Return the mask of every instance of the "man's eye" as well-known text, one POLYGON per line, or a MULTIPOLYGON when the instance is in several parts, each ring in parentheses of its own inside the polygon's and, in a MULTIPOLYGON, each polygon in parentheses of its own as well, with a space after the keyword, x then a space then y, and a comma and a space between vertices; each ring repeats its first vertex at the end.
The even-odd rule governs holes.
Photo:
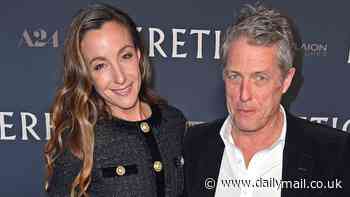
POLYGON ((238 80, 239 79, 239 75, 237 74, 228 74, 227 77, 227 79, 232 80, 238 80))
POLYGON ((96 70, 97 71, 102 69, 103 67, 104 69, 105 64, 101 63, 102 64, 98 64, 94 66, 94 70, 96 70))
POLYGON ((255 77, 257 81, 260 81, 267 80, 267 77, 266 77, 262 75, 258 75, 255 77))

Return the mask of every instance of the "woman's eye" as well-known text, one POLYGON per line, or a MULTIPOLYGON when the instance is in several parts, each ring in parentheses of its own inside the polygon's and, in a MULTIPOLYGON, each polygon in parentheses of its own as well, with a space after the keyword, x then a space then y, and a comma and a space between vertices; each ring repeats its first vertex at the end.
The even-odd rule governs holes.
POLYGON ((124 59, 129 59, 133 57, 133 54, 131 53, 127 53, 122 56, 124 59))
POLYGON ((94 66, 94 70, 96 70, 97 71, 102 69, 105 65, 106 64, 100 63, 102 64, 98 64, 94 66))

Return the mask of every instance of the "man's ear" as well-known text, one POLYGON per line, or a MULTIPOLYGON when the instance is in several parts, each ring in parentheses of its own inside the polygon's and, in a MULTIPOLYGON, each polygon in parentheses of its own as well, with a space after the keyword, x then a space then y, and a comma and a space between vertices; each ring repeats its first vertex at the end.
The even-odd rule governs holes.
POLYGON ((283 81, 283 94, 286 93, 290 86, 292 81, 295 74, 296 69, 293 67, 288 70, 286 75, 283 81))

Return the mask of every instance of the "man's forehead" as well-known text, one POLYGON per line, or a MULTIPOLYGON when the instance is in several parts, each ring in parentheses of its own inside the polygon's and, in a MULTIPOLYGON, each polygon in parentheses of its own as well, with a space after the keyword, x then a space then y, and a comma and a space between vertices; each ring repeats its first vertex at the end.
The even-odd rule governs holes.
POLYGON ((258 56, 244 57, 240 56, 237 58, 233 57, 228 59, 224 69, 236 71, 244 70, 257 72, 261 71, 265 71, 274 70, 279 68, 278 63, 279 62, 272 57, 271 59, 267 59, 261 58, 258 56))
POLYGON ((247 52, 251 52, 251 49, 253 49, 261 51, 269 52, 274 54, 277 53, 278 49, 278 43, 271 44, 265 45, 258 44, 253 40, 247 37, 243 37, 240 37, 231 41, 228 48, 228 55, 229 55, 236 52, 238 53, 241 52, 246 52, 244 49, 250 50, 247 52))
POLYGON ((247 74, 266 73, 273 73, 280 72, 280 68, 277 61, 273 62, 269 62, 257 61, 253 63, 244 63, 232 61, 228 61, 224 69, 225 69, 226 72, 233 72, 243 74, 247 74))
POLYGON ((228 52, 227 61, 225 67, 233 69, 244 69, 263 70, 267 70, 272 69, 269 67, 273 67, 278 65, 278 60, 276 46, 264 46, 252 45, 246 42, 246 40, 239 40, 232 42, 228 52))
POLYGON ((273 69, 269 68, 256 68, 248 69, 250 70, 244 69, 245 70, 238 68, 240 67, 226 67, 225 70, 225 72, 230 73, 247 74, 252 74, 265 73, 269 73, 276 72, 273 69))

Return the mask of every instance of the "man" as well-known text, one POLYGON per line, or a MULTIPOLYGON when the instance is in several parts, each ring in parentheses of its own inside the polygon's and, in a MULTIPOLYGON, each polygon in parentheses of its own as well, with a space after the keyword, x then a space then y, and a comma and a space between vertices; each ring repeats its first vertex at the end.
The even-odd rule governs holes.
POLYGON ((293 62, 296 45, 289 20, 279 12, 260 5, 246 6, 241 12, 238 22, 229 29, 222 47, 222 59, 224 63, 223 76, 225 87, 228 117, 211 123, 195 126, 189 129, 185 138, 185 172, 186 192, 189 197, 277 197, 350 196, 345 178, 348 178, 348 166, 349 137, 347 133, 299 119, 289 114, 280 103, 282 95, 287 92, 295 73, 293 62))

